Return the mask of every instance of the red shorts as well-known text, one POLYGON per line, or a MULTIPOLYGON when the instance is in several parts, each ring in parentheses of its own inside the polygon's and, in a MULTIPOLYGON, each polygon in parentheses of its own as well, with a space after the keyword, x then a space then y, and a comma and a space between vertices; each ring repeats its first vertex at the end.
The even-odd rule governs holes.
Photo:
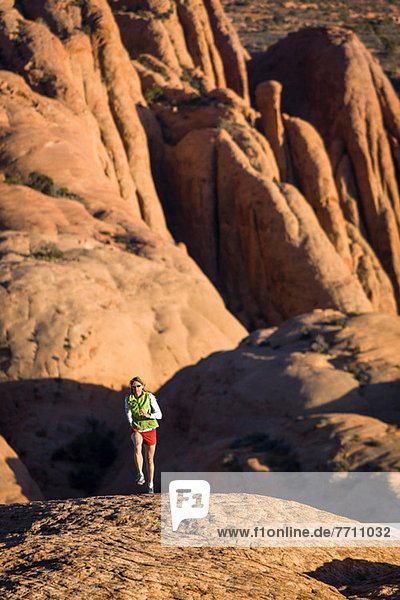
POLYGON ((156 444, 156 429, 148 430, 150 431, 143 431, 135 430, 131 428, 131 435, 134 431, 135 432, 139 433, 142 437, 143 439, 143 443, 148 446, 152 446, 152 445, 156 444))

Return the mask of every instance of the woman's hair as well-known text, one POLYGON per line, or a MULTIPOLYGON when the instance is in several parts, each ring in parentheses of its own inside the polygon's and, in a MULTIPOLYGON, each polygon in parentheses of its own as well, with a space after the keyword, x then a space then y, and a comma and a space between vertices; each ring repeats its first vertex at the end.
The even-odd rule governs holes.
POLYGON ((136 376, 132 378, 129 383, 131 387, 134 382, 137 382, 143 386, 143 391, 148 391, 145 388, 145 382, 138 376, 136 376))

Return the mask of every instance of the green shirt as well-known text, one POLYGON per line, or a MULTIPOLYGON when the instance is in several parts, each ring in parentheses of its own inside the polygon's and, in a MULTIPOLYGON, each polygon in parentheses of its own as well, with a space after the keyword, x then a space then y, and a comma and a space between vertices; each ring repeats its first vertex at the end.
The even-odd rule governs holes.
POLYGON ((125 398, 127 413, 128 416, 128 409, 131 413, 132 421, 132 428, 141 431, 154 429, 158 427, 158 421, 155 419, 150 419, 140 414, 140 409, 141 409, 150 414, 152 413, 151 400, 151 393, 144 391, 139 398, 135 398, 134 394, 131 394, 125 398))

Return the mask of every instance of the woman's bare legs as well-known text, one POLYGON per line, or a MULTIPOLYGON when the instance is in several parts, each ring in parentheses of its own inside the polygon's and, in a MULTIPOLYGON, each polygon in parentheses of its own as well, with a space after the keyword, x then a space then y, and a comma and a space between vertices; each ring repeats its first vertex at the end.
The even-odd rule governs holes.
POLYGON ((134 459, 135 463, 138 473, 143 473, 143 458, 142 451, 143 439, 141 435, 137 432, 133 432, 131 436, 132 441, 134 446, 134 459))
POLYGON ((146 463, 148 478, 148 482, 150 486, 153 486, 154 472, 154 458, 156 446, 156 444, 150 446, 146 445, 144 446, 145 450, 146 463))

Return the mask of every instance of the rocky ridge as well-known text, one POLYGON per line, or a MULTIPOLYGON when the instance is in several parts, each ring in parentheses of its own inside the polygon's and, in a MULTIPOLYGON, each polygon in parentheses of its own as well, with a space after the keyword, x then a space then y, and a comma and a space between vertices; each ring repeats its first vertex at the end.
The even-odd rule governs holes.
POLYGON ((286 322, 279 327, 256 331, 242 341, 237 349, 212 355, 192 367, 186 367, 159 390, 170 418, 160 432, 164 450, 161 460, 161 471, 183 470, 216 471, 222 470, 287 471, 397 471, 399 467, 399 423, 398 401, 400 392, 399 366, 397 359, 400 340, 400 321, 397 316, 374 314, 346 316, 339 312, 318 310, 286 322), (209 450, 204 453, 204 443, 209 450))
POLYGON ((293 593, 305 600, 317 597, 326 600, 349 598, 394 597, 398 592, 398 549, 373 548, 343 549, 310 548, 294 549, 248 548, 179 548, 162 546, 160 542, 160 502, 157 496, 101 497, 52 502, 38 502, 0 507, 1 585, 4 598, 16 600, 27 596, 33 600, 49 597, 62 599, 78 595, 82 599, 94 595, 100 599, 109 599, 148 598, 150 594, 159 598, 227 598, 244 599, 254 594, 261 598, 293 599, 293 593))

